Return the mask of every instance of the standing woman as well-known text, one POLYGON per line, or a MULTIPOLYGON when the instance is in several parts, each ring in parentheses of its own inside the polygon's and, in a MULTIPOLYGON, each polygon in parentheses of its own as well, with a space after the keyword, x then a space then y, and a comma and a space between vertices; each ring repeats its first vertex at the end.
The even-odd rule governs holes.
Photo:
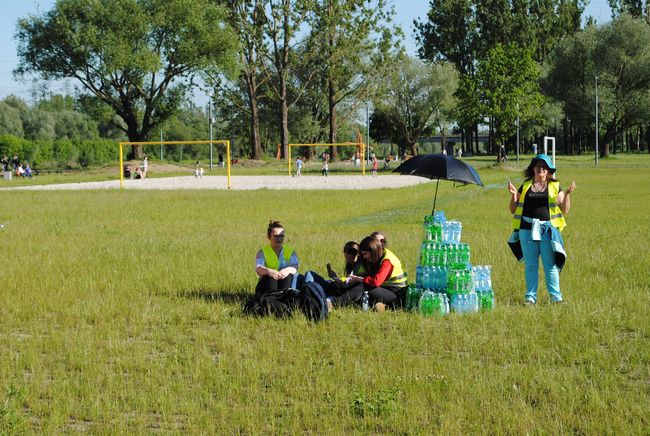
POLYGON ((256 272, 259 276, 259 280, 256 289, 256 294, 260 295, 280 289, 285 289, 291 287, 293 275, 297 273, 299 263, 297 255, 294 249, 284 244, 285 232, 284 227, 277 221, 270 221, 268 226, 267 237, 269 244, 258 251, 256 258, 256 272))
POLYGON ((384 249, 381 242, 374 236, 368 236, 361 241, 359 250, 362 260, 363 267, 367 275, 363 276, 355 275, 350 275, 350 281, 358 283, 363 286, 363 290, 368 291, 371 303, 378 310, 383 310, 386 305, 396 308, 402 306, 406 296, 406 276, 399 259, 391 251, 384 249))
POLYGON ((566 258, 561 232, 565 226, 564 216, 570 210, 570 194, 577 188, 574 181, 563 191, 558 181, 552 177, 556 170, 547 154, 538 154, 531 161, 529 165, 524 171, 524 181, 518 191, 512 183, 508 181, 508 189, 511 195, 509 207, 513 217, 513 232, 508 242, 518 260, 524 259, 526 285, 525 304, 532 305, 536 304, 537 300, 539 257, 541 256, 548 291, 552 302, 562 302, 563 298, 560 288, 559 274, 564 265, 566 258))

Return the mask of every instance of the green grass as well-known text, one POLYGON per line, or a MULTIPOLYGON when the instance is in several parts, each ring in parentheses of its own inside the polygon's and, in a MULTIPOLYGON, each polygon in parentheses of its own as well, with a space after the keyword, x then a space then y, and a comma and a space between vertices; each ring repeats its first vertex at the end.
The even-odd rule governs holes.
POLYGON ((19 192, 1 191, 0 229, 0 433, 108 432, 329 433, 508 433, 649 434, 650 426, 649 282, 650 156, 615 156, 594 168, 589 156, 557 159, 562 183, 577 182, 565 235, 568 260, 560 280, 568 304, 552 307, 543 288, 536 308, 523 307, 523 267, 514 260, 505 243, 511 225, 505 179, 520 180, 520 171, 529 159, 495 168, 490 159, 472 159, 487 188, 441 182, 437 207, 463 223, 463 240, 471 245, 473 264, 491 264, 498 309, 488 313, 428 319, 409 313, 364 313, 354 310, 336 310, 327 321, 314 326, 299 315, 289 320, 247 318, 241 315, 240 304, 255 287, 254 254, 264 243, 267 220, 280 218, 286 226, 287 242, 297 249, 303 267, 323 272, 325 263, 340 264, 342 243, 381 229, 413 277, 422 233, 422 217, 430 211, 435 185, 430 183, 404 189, 365 192, 341 191, 173 191, 19 192))

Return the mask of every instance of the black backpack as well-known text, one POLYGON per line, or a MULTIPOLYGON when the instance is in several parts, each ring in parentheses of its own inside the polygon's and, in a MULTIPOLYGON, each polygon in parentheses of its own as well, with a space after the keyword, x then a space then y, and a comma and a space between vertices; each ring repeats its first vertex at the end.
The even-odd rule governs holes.
POLYGON ((313 321, 317 322, 328 318, 329 312, 326 300, 327 297, 321 285, 315 282, 305 282, 301 287, 299 295, 298 294, 300 308, 307 318, 313 321))
POLYGON ((284 318, 292 316, 294 309, 300 309, 308 319, 316 322, 326 319, 329 314, 326 298, 326 294, 321 286, 314 282, 302 283, 300 289, 288 288, 260 295, 257 294, 251 297, 245 304, 242 311, 247 315, 260 316, 268 316, 273 315, 279 318, 284 318))

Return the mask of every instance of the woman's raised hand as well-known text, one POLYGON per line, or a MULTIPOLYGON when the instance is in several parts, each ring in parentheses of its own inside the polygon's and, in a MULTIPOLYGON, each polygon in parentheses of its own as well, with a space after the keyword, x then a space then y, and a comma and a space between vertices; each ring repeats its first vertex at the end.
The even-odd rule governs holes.
POLYGON ((509 179, 508 181, 508 189, 511 195, 516 195, 517 191, 516 187, 515 187, 509 179))

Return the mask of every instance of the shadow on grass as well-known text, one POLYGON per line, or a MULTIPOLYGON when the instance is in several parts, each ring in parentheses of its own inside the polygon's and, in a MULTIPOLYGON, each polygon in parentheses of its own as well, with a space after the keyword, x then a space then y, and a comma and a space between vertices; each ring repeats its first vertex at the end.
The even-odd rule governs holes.
POLYGON ((196 290, 180 291, 177 296, 189 299, 198 299, 213 303, 216 302, 221 302, 241 306, 249 299, 252 293, 244 289, 236 290, 220 290, 220 291, 200 289, 201 290, 196 290))

